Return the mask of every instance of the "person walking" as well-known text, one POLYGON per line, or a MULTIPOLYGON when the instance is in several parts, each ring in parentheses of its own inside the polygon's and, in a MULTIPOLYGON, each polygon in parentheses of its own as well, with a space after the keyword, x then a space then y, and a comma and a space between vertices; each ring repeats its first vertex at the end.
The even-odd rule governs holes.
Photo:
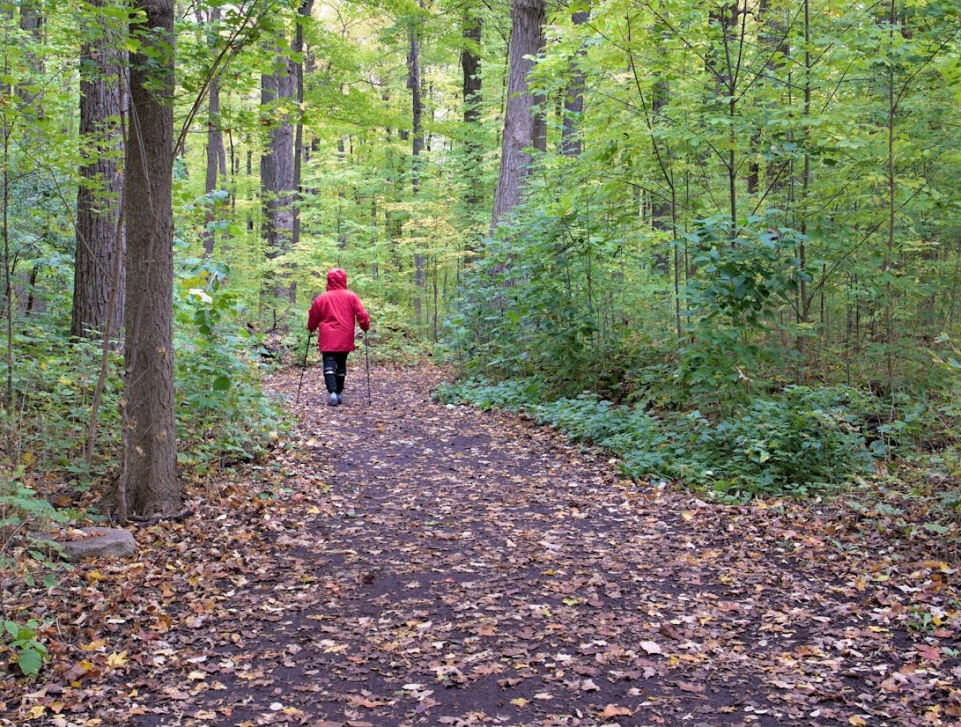
POLYGON ((336 268, 328 271, 326 292, 315 298, 308 312, 307 330, 312 333, 319 328, 318 344, 322 359, 325 384, 328 394, 328 406, 337 406, 343 403, 342 395, 346 378, 347 360, 349 353, 355 349, 354 329, 356 324, 365 332, 369 331, 370 317, 357 294, 347 288, 347 273, 342 269, 336 268))

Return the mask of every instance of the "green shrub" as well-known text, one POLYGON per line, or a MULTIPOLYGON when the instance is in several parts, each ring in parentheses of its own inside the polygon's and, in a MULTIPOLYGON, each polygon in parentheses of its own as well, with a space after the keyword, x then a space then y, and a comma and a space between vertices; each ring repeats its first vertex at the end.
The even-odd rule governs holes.
POLYGON ((839 485, 868 471, 871 461, 856 415, 864 399, 854 390, 789 387, 776 398, 754 398, 738 413, 713 421, 699 411, 653 414, 640 408, 613 404, 587 392, 575 398, 538 403, 545 389, 536 379, 525 379, 486 384, 475 379, 444 387, 437 393, 443 401, 462 400, 485 409, 497 407, 528 412, 577 441, 592 443, 619 456, 623 472, 634 479, 677 481, 695 489, 714 492, 722 497, 740 499, 758 496, 800 495, 839 485))
MULTIPOLYGON (((52 587, 57 580, 48 560, 48 551, 28 550, 21 568, 17 567, 19 555, 25 551, 21 547, 19 552, 12 545, 15 538, 33 531, 45 531, 53 523, 66 521, 66 517, 54 508, 23 482, 24 473, 22 468, 0 478, 0 570, 9 574, 19 573, 23 581, 31 587, 36 583, 35 572, 38 568, 47 573, 43 581, 45 586, 52 587)), ((32 676, 38 673, 47 657, 47 651, 40 639, 40 628, 37 622, 31 619, 21 624, 4 614, 4 627, 1 635, 16 656, 16 664, 25 676, 32 676)))
POLYGON ((48 657, 46 646, 40 641, 39 626, 37 621, 31 619, 23 624, 8 620, 4 621, 4 630, 10 647, 16 655, 16 662, 22 674, 26 676, 32 676, 37 675, 48 657))
MULTIPOLYGON (((106 476, 115 461, 120 444, 119 401, 122 384, 122 360, 114 350, 109 353, 109 370, 99 410, 98 449, 92 470, 87 471, 86 452, 92 401, 101 365, 102 347, 97 342, 69 340, 65 335, 59 335, 52 321, 40 319, 18 327, 14 341, 14 365, 11 377, 18 418, 7 422, 7 434, 15 447, 7 453, 11 462, 24 464, 29 469, 61 473, 79 489, 85 487, 91 477, 106 476), (33 361, 34 365, 24 366, 21 361, 33 361)), ((6 377, 6 361, 0 363, 0 372, 6 377)))
POLYGON ((467 403, 486 411, 497 408, 513 411, 528 409, 536 404, 543 396, 543 386, 537 378, 506 380, 492 383, 479 379, 463 380, 454 384, 443 383, 435 391, 434 397, 443 403, 467 403))
POLYGON ((856 393, 841 389, 814 389, 797 386, 789 387, 776 399, 759 398, 754 400, 742 415, 728 418, 713 426, 712 451, 717 462, 714 490, 753 495, 772 495, 781 493, 804 494, 811 490, 833 487, 869 470, 871 458, 865 446, 865 440, 852 407, 858 398, 856 393))
POLYGON ((267 433, 282 426, 282 410, 279 403, 266 397, 261 386, 262 367, 259 340, 241 324, 241 307, 236 297, 223 286, 229 270, 225 265, 208 261, 193 260, 179 280, 176 308, 177 325, 175 329, 175 374, 180 465, 203 473, 213 465, 248 460, 262 452, 267 433))

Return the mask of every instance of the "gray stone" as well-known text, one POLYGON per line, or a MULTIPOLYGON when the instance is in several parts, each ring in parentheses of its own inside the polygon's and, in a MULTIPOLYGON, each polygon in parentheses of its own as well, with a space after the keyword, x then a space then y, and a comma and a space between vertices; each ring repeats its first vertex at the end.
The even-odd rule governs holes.
POLYGON ((85 528, 80 531, 89 536, 74 540, 59 542, 65 559, 72 562, 77 562, 89 558, 119 558, 133 556, 136 552, 136 543, 132 534, 128 530, 117 528, 85 528))

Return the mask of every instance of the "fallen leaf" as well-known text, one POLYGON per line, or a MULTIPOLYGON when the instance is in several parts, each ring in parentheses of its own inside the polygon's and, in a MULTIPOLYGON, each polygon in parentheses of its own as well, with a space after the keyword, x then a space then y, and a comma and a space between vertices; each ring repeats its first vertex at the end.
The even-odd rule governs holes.
POLYGON ((640 641, 640 647, 648 654, 662 654, 661 648, 656 642, 650 641, 640 641))
POLYGON ((930 661, 941 661, 941 654, 939 649, 921 644, 915 647, 919 655, 923 658, 930 661))
POLYGON ((351 695, 347 697, 347 701, 352 704, 369 709, 375 709, 384 705, 386 702, 381 701, 374 699, 370 699, 366 697, 358 695, 351 695))
POLYGON ((599 718, 606 720, 612 719, 623 716, 632 716, 633 712, 631 709, 612 704, 605 707, 599 714, 599 718))
MULTIPOLYGON (((667 638, 674 640, 681 640, 682 635, 674 625, 668 622, 664 622, 659 627, 659 633, 667 638)), ((659 651, 652 653, 661 653, 659 651)))

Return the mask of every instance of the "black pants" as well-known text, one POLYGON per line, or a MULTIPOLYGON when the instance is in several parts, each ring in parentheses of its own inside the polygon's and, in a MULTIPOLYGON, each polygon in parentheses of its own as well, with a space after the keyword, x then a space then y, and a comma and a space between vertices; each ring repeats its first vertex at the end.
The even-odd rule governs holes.
POLYGON ((322 355, 324 376, 326 388, 329 393, 342 393, 346 376, 346 365, 348 356, 348 352, 324 352, 322 355))

